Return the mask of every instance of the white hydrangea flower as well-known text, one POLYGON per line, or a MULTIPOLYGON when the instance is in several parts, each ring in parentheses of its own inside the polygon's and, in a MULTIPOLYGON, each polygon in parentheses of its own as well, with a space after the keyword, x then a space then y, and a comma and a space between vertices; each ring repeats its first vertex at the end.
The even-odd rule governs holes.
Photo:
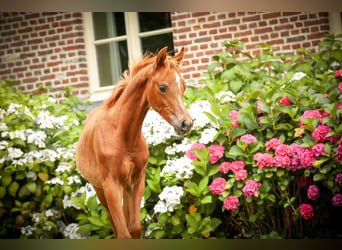
POLYGON ((8 157, 12 159, 18 158, 22 156, 24 154, 21 149, 17 148, 15 148, 11 147, 7 149, 8 153, 8 157))
POLYGON ((233 92, 229 91, 225 92, 220 92, 215 95, 215 98, 219 99, 221 103, 231 102, 235 102, 236 100, 236 96, 233 92))
POLYGON ((14 114, 18 115, 19 114, 19 110, 18 112, 17 108, 21 108, 22 106, 21 104, 11 103, 8 108, 7 110, 7 114, 14 114))
POLYGON ((174 128, 163 119, 156 111, 152 110, 150 110, 147 114, 144 121, 142 128, 142 132, 148 144, 157 145, 164 142, 173 136, 177 136, 176 135, 174 131, 174 128))
POLYGON ((160 201, 155 205, 154 210, 155 213, 164 213, 168 211, 170 212, 174 211, 174 207, 182 202, 180 200, 184 193, 184 192, 183 188, 178 186, 173 186, 171 187, 165 187, 159 195, 160 201))
POLYGON ((61 162, 58 166, 56 170, 54 171, 59 172, 61 172, 70 171, 72 167, 70 163, 66 162, 61 162))
POLYGON ((36 229, 37 228, 30 226, 32 225, 29 225, 25 227, 21 227, 21 234, 25 234, 27 236, 33 235, 33 234, 36 229))
POLYGON ((212 142, 215 140, 213 139, 215 135, 216 135, 218 131, 214 128, 207 128, 206 130, 205 128, 201 134, 201 138, 199 140, 200 143, 206 144, 210 142, 212 142))
POLYGON ((7 148, 9 143, 6 141, 0 141, 0 150, 6 149, 7 148))
POLYGON ((185 156, 180 158, 172 160, 168 160, 162 171, 160 174, 162 176, 168 175, 166 174, 174 175, 179 179, 188 179, 192 177, 194 166, 191 164, 192 160, 185 156))
POLYGON ((46 146, 44 141, 47 137, 46 133, 43 131, 33 131, 32 129, 28 129, 26 130, 25 131, 25 136, 27 136, 27 141, 28 143, 32 143, 39 147, 40 148, 44 148, 46 146))
POLYGON ((63 229, 62 234, 66 237, 70 238, 71 239, 87 239, 90 237, 87 235, 81 234, 77 232, 79 228, 78 224, 74 223, 72 223, 68 225, 63 229))
POLYGON ((55 177, 50 180, 46 182, 49 184, 57 184, 64 185, 63 179, 62 181, 60 178, 56 177, 55 177))
POLYGON ((8 128, 6 124, 6 123, 1 122, 0 125, 0 131, 7 131, 8 129, 8 128))
POLYGON ((66 179, 68 179, 68 184, 70 185, 74 183, 81 183, 81 181, 78 176, 70 176, 66 179))
POLYGON ((39 222, 40 221, 40 217, 41 213, 34 212, 36 213, 32 213, 32 221, 35 222, 39 222))
POLYGON ((185 152, 189 149, 191 148, 192 143, 189 139, 185 137, 180 144, 174 143, 171 145, 166 147, 165 149, 165 153, 170 155, 174 155, 179 152, 185 152))
POLYGON ((291 81, 299 80, 306 76, 306 74, 302 72, 296 72, 292 78, 291 77, 291 81))
POLYGON ((189 109, 189 113, 190 115, 194 120, 193 128, 196 129, 200 129, 204 127, 208 124, 215 126, 215 125, 208 117, 204 112, 208 112, 211 113, 211 104, 207 101, 202 100, 204 101, 199 101, 191 105, 189 109))

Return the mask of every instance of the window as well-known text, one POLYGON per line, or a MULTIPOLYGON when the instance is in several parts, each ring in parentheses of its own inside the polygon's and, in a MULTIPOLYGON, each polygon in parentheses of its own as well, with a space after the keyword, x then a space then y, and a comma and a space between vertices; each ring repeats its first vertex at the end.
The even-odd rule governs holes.
POLYGON ((154 53, 168 45, 168 51, 173 52, 174 48, 173 43, 171 16, 169 12, 114 12, 110 13, 100 12, 84 13, 85 30, 87 43, 87 49, 89 56, 89 68, 92 98, 100 100, 106 98, 102 95, 107 93, 120 78, 122 74, 128 67, 128 62, 138 58, 147 51, 154 53))

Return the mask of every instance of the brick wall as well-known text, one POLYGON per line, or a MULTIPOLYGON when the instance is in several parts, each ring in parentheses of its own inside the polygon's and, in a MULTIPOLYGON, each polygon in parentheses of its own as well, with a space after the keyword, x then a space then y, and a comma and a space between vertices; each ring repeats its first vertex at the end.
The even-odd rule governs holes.
MULTIPOLYGON (((82 98, 88 98, 90 91, 87 67, 82 13, 11 13, 0 13, 0 79, 12 79, 17 81, 15 86, 26 92, 36 91, 39 85, 50 86, 57 90, 53 94, 57 97, 57 93, 66 86, 72 86, 76 89, 72 92, 82 98)), ((303 47, 317 50, 317 46, 323 35, 329 32, 329 26, 328 13, 314 13, 274 12, 270 13, 244 12, 213 13, 193 12, 172 12, 172 24, 174 28, 174 43, 176 50, 185 47, 186 51, 186 56, 184 60, 184 78, 188 80, 192 79, 198 82, 212 60, 212 55, 225 50, 223 45, 227 40, 238 39, 245 41, 245 49, 254 55, 260 53, 256 45, 266 43, 278 47, 281 53, 293 53, 296 49, 303 47)))
POLYGON ((57 90, 54 94, 57 98, 63 98, 56 94, 66 86, 76 87, 72 94, 76 94, 84 98, 89 97, 89 88, 84 36, 83 37, 82 13, 11 13, 0 13, 0 79, 10 79, 16 81, 15 86, 26 92, 36 91, 39 85, 50 86, 57 90))
POLYGON ((320 42, 324 34, 329 33, 329 26, 328 13, 314 13, 282 12, 267 13, 247 12, 211 13, 185 12, 181 13, 175 12, 172 15, 172 24, 174 28, 174 40, 175 48, 179 49, 184 46, 186 50, 186 56, 184 62, 183 75, 185 79, 200 79, 201 74, 205 73, 208 65, 212 60, 212 55, 223 51, 225 41, 236 39, 241 40, 245 42, 245 49, 253 55, 260 53, 260 50, 254 46, 261 44, 267 43, 278 48, 281 53, 293 53, 297 49, 303 47, 317 50, 319 41, 320 42))

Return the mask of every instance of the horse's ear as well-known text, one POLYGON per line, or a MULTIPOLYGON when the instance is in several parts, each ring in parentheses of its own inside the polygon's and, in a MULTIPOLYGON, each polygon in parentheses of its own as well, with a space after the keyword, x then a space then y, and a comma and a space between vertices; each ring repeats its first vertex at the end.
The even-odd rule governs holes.
POLYGON ((183 46, 181 50, 176 56, 175 54, 174 59, 178 62, 176 63, 180 64, 184 56, 184 51, 185 51, 183 46))
POLYGON ((165 47, 164 48, 160 50, 156 58, 156 60, 155 64, 156 68, 162 67, 164 64, 164 62, 167 56, 167 49, 169 48, 165 47))

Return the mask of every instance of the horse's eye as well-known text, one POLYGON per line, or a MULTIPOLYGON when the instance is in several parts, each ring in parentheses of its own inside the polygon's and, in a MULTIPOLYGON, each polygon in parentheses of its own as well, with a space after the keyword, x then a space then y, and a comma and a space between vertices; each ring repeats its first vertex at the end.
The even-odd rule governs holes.
POLYGON ((162 85, 159 86, 159 91, 162 93, 166 92, 167 88, 166 86, 162 85))

